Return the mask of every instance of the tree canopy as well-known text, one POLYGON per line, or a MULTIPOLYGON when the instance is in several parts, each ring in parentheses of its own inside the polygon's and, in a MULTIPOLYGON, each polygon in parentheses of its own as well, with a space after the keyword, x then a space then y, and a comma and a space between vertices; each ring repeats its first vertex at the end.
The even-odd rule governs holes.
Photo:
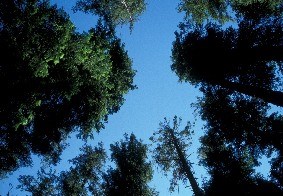
MULTIPOLYGON (((211 87, 204 90, 204 97, 201 102, 199 108, 202 119, 206 121, 205 130, 205 134, 201 140, 202 142, 202 146, 200 150, 201 157, 203 157, 204 165, 213 170, 218 171, 221 170, 214 167, 217 165, 222 165, 221 160, 225 160, 222 158, 227 156, 221 155, 223 148, 237 161, 239 161, 240 165, 247 165, 250 173, 245 174, 255 186, 259 179, 262 184, 263 182, 261 177, 255 175, 254 170, 255 167, 260 166, 260 160, 262 156, 264 156, 278 161, 271 161, 271 167, 279 173, 282 172, 282 166, 280 166, 280 158, 282 155, 282 143, 277 141, 282 141, 282 127, 282 115, 276 113, 268 114, 269 107, 263 102, 256 99, 246 97, 242 95, 233 94, 229 94, 229 91, 219 87, 217 88, 211 87), (247 163, 240 164, 243 161, 247 163)), ((282 191, 282 182, 277 174, 271 170, 270 176, 272 180, 269 182, 265 180, 264 181, 274 188, 269 190, 268 186, 266 191, 282 191)), ((228 164, 227 162, 229 170, 234 170, 237 164, 228 164)), ((236 173, 230 176, 229 178, 234 179, 236 178, 236 173)), ((249 182, 238 181, 244 184, 249 182)), ((244 178, 239 176, 239 179, 244 178)))
POLYGON ((31 165, 31 153, 42 155, 53 162, 57 162, 64 147, 63 142, 70 133, 76 131, 80 137, 86 138, 92 135, 92 130, 99 131, 107 120, 108 115, 117 112, 124 101, 123 96, 130 90, 134 90, 133 79, 135 72, 132 68, 132 62, 128 56, 120 39, 115 36, 115 32, 101 22, 87 33, 77 33, 67 14, 63 10, 59 9, 54 5, 50 5, 48 1, 34 0, 15 1, 11 0, 0 3, 0 35, 1 59, 0 63, 1 75, 1 83, 2 95, 0 119, 1 131, 0 143, 1 163, 0 173, 3 175, 22 166, 31 165))
POLYGON ((188 82, 199 88, 203 95, 197 106, 200 116, 206 123, 204 127, 205 132, 201 140, 201 147, 199 151, 201 159, 201 164, 207 168, 211 178, 204 186, 205 194, 210 195, 249 194, 258 194, 264 192, 271 194, 280 194, 282 190, 282 178, 279 177, 282 172, 282 114, 271 111, 269 103, 283 107, 282 76, 282 48, 282 11, 282 1, 260 1, 252 2, 246 1, 242 3, 238 1, 201 1, 193 6, 192 1, 182 1, 187 3, 188 9, 192 9, 196 12, 200 11, 204 15, 198 15, 192 11, 188 10, 190 15, 198 25, 193 26, 183 25, 192 21, 188 19, 181 27, 180 32, 176 33, 176 39, 173 44, 172 55, 172 69, 178 76, 180 81, 188 82), (271 159, 270 181, 255 173, 255 168, 261 164, 259 159, 264 156, 271 159), (232 27, 225 28, 215 22, 230 18, 229 8, 235 13, 236 20, 232 27), (202 24, 207 18, 209 22, 206 24, 202 24), (204 9, 194 9, 199 6, 204 9))
POLYGON ((217 133, 211 131, 201 138, 202 147, 200 149, 200 151, 202 156, 201 160, 201 164, 206 167, 210 175, 210 179, 204 184, 205 195, 229 195, 234 194, 238 195, 242 194, 247 195, 256 195, 264 193, 271 195, 278 195, 282 194, 282 190, 273 182, 256 173, 254 169, 255 164, 254 161, 255 157, 251 154, 245 148, 237 149, 238 147, 227 143, 223 141, 222 137, 218 137, 217 133))
POLYGON ((121 195, 130 196, 137 195, 146 196, 157 195, 156 191, 148 186, 148 182, 152 179, 152 168, 150 162, 147 162, 147 146, 140 141, 137 140, 133 133, 129 136, 125 134, 125 140, 122 140, 111 145, 111 160, 116 165, 115 168, 111 168, 106 171, 106 153, 101 143, 96 148, 89 145, 83 146, 79 155, 69 161, 73 165, 67 170, 63 171, 58 174, 52 170, 48 171, 42 168, 38 173, 36 178, 29 175, 23 175, 19 177, 20 184, 17 188, 28 192, 35 196, 44 195, 52 195, 57 196, 61 195, 65 196, 88 195, 101 195, 110 196, 121 195))
POLYGON ((267 15, 265 14, 274 15, 282 15, 283 4, 283 0, 244 0, 246 1, 240 0, 211 0, 213 1, 205 0, 182 0, 179 4, 178 11, 184 11, 186 15, 186 19, 188 22, 198 24, 198 25, 208 21, 215 21, 222 24, 229 21, 233 21, 234 22, 240 18, 245 17, 250 17, 250 15, 255 13, 259 15, 267 15))
POLYGON ((75 7, 74 8, 75 12, 79 10, 87 13, 91 13, 103 18, 108 23, 112 26, 127 24, 130 24, 130 27, 132 30, 134 22, 137 21, 139 16, 144 12, 146 7, 146 3, 142 0, 78 0, 75 7))
POLYGON ((181 119, 175 116, 173 120, 173 128, 170 127, 170 123, 167 119, 162 123, 160 123, 160 127, 158 131, 154 132, 152 137, 150 139, 156 147, 154 148, 153 153, 153 159, 166 175, 168 172, 172 172, 172 178, 170 181, 170 186, 169 191, 173 192, 178 184, 178 181, 183 181, 185 183, 189 181, 193 191, 195 195, 200 196, 204 194, 197 182, 194 176, 192 168, 192 163, 188 159, 187 150, 191 143, 192 137, 191 135, 192 133, 190 124, 188 123, 184 130, 179 130, 181 119))
POLYGON ((241 13, 246 16, 238 22, 238 26, 225 29, 221 26, 211 23, 191 29, 181 29, 181 33, 176 33, 176 40, 173 45, 172 56, 172 69, 179 77, 180 81, 185 81, 199 87, 204 96, 199 104, 199 108, 202 119, 206 121, 205 135, 202 139, 201 153, 204 153, 203 163, 208 169, 211 179, 205 188, 206 194, 222 194, 230 194, 229 189, 239 194, 248 193, 254 191, 276 193, 282 191, 282 180, 276 173, 282 173, 282 166, 281 153, 282 145, 277 141, 282 141, 281 131, 282 127, 282 116, 276 113, 268 114, 269 108, 268 103, 283 107, 283 93, 280 84, 282 80, 282 17, 274 14, 271 18, 270 14, 262 12, 262 14, 249 12, 247 8, 241 13), (271 166, 271 181, 267 181, 255 174, 254 168, 260 165, 259 159, 263 156, 271 157, 272 153, 274 157, 271 166), (230 157, 225 163, 224 157, 230 157), (231 188, 222 189, 223 185, 231 188))
POLYGON ((129 135, 131 136, 125 135, 125 141, 121 140, 121 141, 111 145, 111 159, 116 164, 116 169, 110 168, 104 176, 104 180, 103 187, 106 196, 119 195, 131 196, 135 195, 144 196, 148 196, 157 195, 157 193, 154 189, 149 187, 147 183, 152 179, 153 175, 153 171, 150 162, 146 162, 147 156, 147 146, 140 141, 136 139, 135 134, 129 135))
POLYGON ((88 195, 97 195, 97 196, 102 194, 101 185, 100 187, 103 169, 106 159, 106 153, 101 143, 97 147, 93 147, 86 145, 81 148, 81 152, 78 156, 73 159, 68 161, 73 165, 68 169, 70 170, 62 171, 59 175, 53 170, 47 170, 43 168, 37 173, 37 179, 33 176, 28 175, 24 175, 20 176, 19 180, 21 184, 17 188, 30 193, 34 196, 47 195, 57 196, 61 195, 65 196, 88 195))
MULTIPOLYGON (((133 134, 126 135, 124 139, 110 145, 111 158, 107 159, 106 152, 101 142, 95 147, 87 144, 88 139, 94 137, 93 132, 102 130, 110 115, 116 113, 124 102, 124 95, 135 88, 133 81, 135 72, 132 68, 132 63, 122 42, 115 34, 116 25, 129 24, 132 31, 133 24, 144 11, 146 5, 144 0, 78 0, 73 10, 98 15, 97 25, 87 32, 79 33, 64 11, 49 3, 49 0, 8 0, 0 3, 0 86, 3 93, 0 105, 0 178, 24 166, 32 165, 31 154, 38 155, 47 162, 48 167, 59 162, 60 156, 66 145, 66 140, 71 133, 75 133, 86 142, 77 156, 69 161, 70 168, 60 172, 42 167, 36 176, 20 175, 18 188, 34 195, 101 195, 150 196, 159 194, 147 184, 153 179, 152 163, 148 161, 148 147, 133 134), (112 161, 112 166, 107 166, 112 161)), ((204 133, 200 140, 201 146, 198 151, 200 160, 199 164, 206 168, 210 178, 200 187, 194 175, 193 164, 189 159, 188 149, 192 142, 193 130, 189 123, 183 130, 179 130, 180 120, 174 117, 172 127, 166 118, 150 139, 155 147, 153 151, 153 159, 165 174, 172 172, 169 191, 174 191, 179 181, 189 182, 194 194, 198 196, 207 195, 257 195, 263 193, 270 195, 283 195, 283 115, 275 106, 283 107, 283 23, 282 18, 283 0, 229 0, 209 1, 181 0, 178 10, 186 12, 185 22, 180 24, 180 31, 175 33, 176 39, 173 44, 171 69, 176 73, 180 81, 188 82, 198 88, 203 94, 194 105, 204 123, 204 133), (267 179, 255 171, 264 157, 268 158, 271 169, 267 179), (229 28, 222 24, 226 22, 233 22, 229 28)))
POLYGON ((278 81, 281 80, 282 72, 282 53, 283 51, 282 38, 283 33, 281 19, 271 19, 265 23, 255 24, 251 23, 247 20, 242 21, 237 29, 231 27, 225 30, 221 29, 218 25, 213 24, 209 24, 204 27, 186 31, 181 31, 181 33, 176 33, 176 40, 173 45, 172 56, 173 63, 171 67, 179 77, 180 81, 187 81, 195 85, 199 85, 203 86, 210 85, 216 85, 251 96, 259 98, 265 101, 279 106, 283 106, 283 93, 277 90, 278 86, 278 81))

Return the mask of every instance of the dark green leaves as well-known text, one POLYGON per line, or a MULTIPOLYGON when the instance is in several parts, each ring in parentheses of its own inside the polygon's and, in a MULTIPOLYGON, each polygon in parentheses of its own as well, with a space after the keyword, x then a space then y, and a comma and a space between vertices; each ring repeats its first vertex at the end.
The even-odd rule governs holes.
POLYGON ((184 32, 176 35, 176 40, 173 45, 172 56, 173 63, 171 67, 176 73, 181 81, 187 81, 195 85, 208 86, 206 85, 221 86, 226 89, 233 90, 251 96, 259 98, 279 106, 283 106, 282 99, 283 93, 278 91, 273 90, 274 82, 278 79, 275 74, 281 63, 283 47, 281 42, 282 36, 282 27, 279 22, 275 22, 272 18, 269 22, 256 24, 252 23, 247 20, 241 22, 238 29, 229 28, 225 30, 214 24, 209 24, 202 28, 197 28, 192 31, 184 32))
POLYGON ((109 196, 120 195, 131 196, 135 195, 144 196, 148 196, 157 195, 156 191, 148 186, 148 182, 152 179, 152 172, 151 164, 147 160, 147 146, 140 141, 137 140, 134 134, 131 134, 129 138, 126 134, 125 139, 112 145, 111 146, 111 161, 115 163, 115 168, 112 167, 105 172, 106 168, 106 153, 101 143, 96 147, 85 145, 80 149, 81 153, 76 157, 69 161, 72 165, 69 169, 62 172, 56 175, 55 171, 46 172, 46 170, 42 169, 38 173, 36 178, 28 175, 24 176, 20 176, 19 180, 21 184, 17 187, 34 195, 62 195, 66 196, 87 195, 95 195, 99 196, 104 195, 109 196))
POLYGON ((124 46, 109 27, 99 22, 97 26, 86 33, 81 34, 74 31, 74 26, 64 11, 52 6, 46 1, 14 1, 10 0, 5 3, 0 3, 0 24, 1 60, 0 64, 1 74, 1 88, 4 93, 1 102, 1 118, 0 122, 1 128, 1 166, 0 170, 1 175, 31 163, 30 156, 32 152, 43 156, 54 163, 58 161, 64 146, 63 142, 71 132, 78 130, 78 135, 85 139, 93 134, 93 130, 99 131, 103 128, 109 114, 116 113, 124 101, 123 96, 130 90, 134 90, 133 79, 135 72, 132 68, 132 62, 125 51, 124 46))
POLYGON ((109 196, 114 195, 121 195, 130 196, 135 195, 148 196, 157 195, 154 189, 150 188, 147 184, 152 178, 153 173, 150 162, 146 162, 147 156, 147 146, 140 141, 137 140, 134 134, 131 134, 130 137, 127 135, 125 135, 125 140, 118 143, 118 142, 111 146, 111 152, 112 150, 111 159, 116 163, 116 169, 110 168, 104 176, 104 181, 103 185, 105 193, 105 195, 109 196))
POLYGON ((282 191, 282 179, 277 174, 282 174, 282 143, 277 142, 282 138, 280 133, 282 129, 282 115, 275 113, 271 114, 269 103, 283 107, 283 93, 281 88, 282 76, 282 54, 283 50, 282 39, 282 1, 227 1, 222 1, 181 1, 180 10, 186 11, 187 17, 185 23, 181 25, 180 33, 176 33, 176 40, 173 44, 172 57, 173 63, 171 67, 181 81, 189 82, 199 88, 202 93, 203 97, 197 106, 201 117, 206 123, 204 127, 206 133, 201 139, 200 155, 202 164, 207 168, 211 178, 204 187, 206 195, 257 194, 261 192, 267 192, 271 194, 277 194, 282 191), (255 173, 254 168, 260 165, 260 159, 263 155, 269 158, 273 154, 271 165, 271 181, 264 180, 261 176, 255 173), (233 21, 233 26, 227 28, 222 24, 227 21, 233 21))
POLYGON ((80 149, 82 153, 70 161, 73 166, 68 170, 62 172, 58 175, 56 175, 56 172, 51 170, 46 173, 46 169, 41 168, 37 175, 37 178, 28 175, 20 176, 19 180, 21 184, 17 187, 22 190, 26 191, 36 196, 45 195, 53 195, 51 196, 60 195, 68 196, 71 195, 90 195, 88 194, 97 195, 101 195, 101 189, 100 184, 101 176, 103 171, 102 169, 105 163, 106 158, 106 154, 101 143, 97 147, 93 147, 86 145, 80 149))

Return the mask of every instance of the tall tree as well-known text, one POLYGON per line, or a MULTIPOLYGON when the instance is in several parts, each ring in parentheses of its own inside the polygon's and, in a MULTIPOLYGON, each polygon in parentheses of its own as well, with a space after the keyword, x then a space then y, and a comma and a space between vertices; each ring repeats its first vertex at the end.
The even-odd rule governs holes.
POLYGON ((278 187, 272 182, 265 179, 260 175, 256 174, 254 170, 254 161, 255 157, 245 150, 244 149, 238 150, 237 147, 229 144, 225 144, 222 138, 215 133, 211 131, 201 138, 202 147, 200 148, 201 160, 202 165, 206 167, 210 175, 210 179, 205 184, 204 189, 206 195, 260 195, 258 194, 278 195, 282 194, 283 190, 278 187))
POLYGON ((132 30, 134 22, 137 21, 138 17, 143 13, 146 7, 146 3, 142 0, 78 0, 74 9, 76 11, 80 10, 87 13, 91 13, 97 15, 101 17, 108 23, 112 26, 127 24, 130 24, 130 27, 132 30))
MULTIPOLYGON (((230 90, 245 94, 251 96, 259 98, 267 102, 283 107, 283 92, 276 90, 276 81, 281 78, 275 74, 277 70, 282 69, 282 51, 283 53, 282 37, 283 33, 281 19, 270 19, 272 20, 257 24, 251 23, 247 20, 241 22, 238 29, 229 28, 223 31, 219 26, 213 24, 209 24, 204 28, 198 28, 192 31, 177 33, 172 52, 172 57, 173 63, 171 67, 179 77, 180 81, 188 81, 195 85, 205 86, 210 85, 221 86, 230 90)), ((282 71, 278 74, 283 75, 282 71)))
POLYGON ((126 133, 125 138, 126 139, 111 145, 111 157, 112 161, 116 164, 116 169, 110 168, 104 176, 103 188, 106 196, 122 195, 127 196, 139 195, 140 196, 146 196, 157 195, 157 193, 154 189, 149 187, 147 183, 152 179, 152 175, 153 171, 150 163, 146 162, 147 156, 147 146, 140 141, 137 140, 134 134, 130 134, 130 138, 126 133))
MULTIPOLYGON (((251 189, 262 191, 278 192, 282 191, 282 180, 279 176, 282 171, 282 141, 282 123, 280 114, 268 115, 268 102, 283 107, 282 76, 282 55, 283 50, 282 41, 282 10, 282 1, 266 1, 250 2, 246 1, 246 5, 233 5, 233 1, 223 1, 219 3, 232 3, 227 6, 236 11, 238 26, 225 29, 215 24, 209 23, 204 27, 200 26, 193 29, 181 28, 181 33, 177 33, 172 56, 173 61, 172 68, 177 74, 181 81, 185 81, 199 87, 204 94, 204 98, 200 105, 201 116, 207 123, 205 136, 203 141, 203 146, 215 145, 220 147, 213 148, 211 157, 206 159, 211 167, 212 182, 211 190, 219 191, 224 183, 229 183, 225 187, 233 187, 241 193, 245 193, 245 187, 249 189, 246 193, 249 193, 251 189), (259 164, 259 159, 263 154, 269 157, 272 153, 276 154, 271 166, 271 175, 273 183, 254 176, 253 168, 259 164), (227 148, 224 152, 230 154, 231 160, 235 160, 235 168, 226 166, 221 175, 213 179, 214 171, 222 171, 218 166, 229 165, 229 159, 224 165, 216 156, 221 154, 223 149, 227 148), (221 141, 222 143, 216 145, 213 141, 221 141), (241 173, 246 175, 236 177, 237 173, 241 173), (250 157, 246 162, 242 157, 250 157), (239 178, 234 182, 232 176, 239 178), (239 166, 247 165, 246 169, 239 166), (211 141, 209 144, 204 142, 207 140, 211 141), (230 173, 236 172, 229 177, 230 173), (234 187, 238 184, 239 188, 234 187)), ((225 6, 220 9, 226 10, 225 6)))
POLYGON ((135 72, 132 68, 132 62, 128 56, 121 41, 116 37, 114 32, 101 23, 87 33, 79 34, 74 31, 74 26, 70 21, 66 13, 62 10, 50 5, 48 1, 38 0, 25 0, 21 1, 10 0, 0 3, 0 40, 1 56, 0 67, 1 71, 0 78, 1 88, 4 93, 2 97, 0 108, 0 123, 1 127, 0 146, 0 173, 2 177, 9 172, 13 171, 22 166, 31 165, 31 153, 42 155, 53 163, 59 161, 59 156, 64 148, 64 141, 70 132, 77 131, 80 137, 86 138, 92 135, 92 130, 100 130, 107 119, 108 115, 117 112, 124 101, 123 96, 130 90, 134 89, 133 80, 135 72))
MULTIPOLYGON (((262 185, 266 184, 266 191, 278 191, 282 190, 282 181, 277 174, 282 172, 283 167, 280 165, 282 153, 282 132, 283 126, 282 115, 275 113, 268 115, 268 108, 267 104, 259 100, 236 94, 230 94, 226 89, 211 87, 209 87, 203 90, 205 95, 200 105, 200 112, 202 119, 206 121, 206 129, 205 136, 201 139, 202 143, 202 151, 205 155, 205 165, 216 171, 221 171, 215 167, 216 164, 223 165, 219 160, 226 156, 219 156, 223 152, 219 152, 225 147, 236 161, 240 161, 239 165, 246 165, 241 163, 242 161, 247 162, 250 173, 244 174, 251 179, 253 184, 262 183, 262 185), (255 167, 260 165, 260 158, 264 155, 270 158, 272 156, 276 161, 270 164, 272 168, 271 173, 272 182, 263 181, 261 178, 255 178, 253 171, 255 167), (211 153, 211 157, 207 157, 206 152, 211 153), (244 158, 247 160, 242 160, 244 158), (269 190, 272 186, 273 188, 269 190)), ((235 175, 231 175, 231 179, 235 179, 235 175)), ((235 183, 230 182, 231 186, 235 183)), ((245 185, 245 182, 240 182, 244 185, 245 185)), ((240 180, 242 177, 238 176, 240 180)))
POLYGON ((166 173, 172 170, 173 177, 170 182, 171 184, 170 191, 174 191, 175 186, 177 185, 179 180, 181 180, 185 183, 188 179, 195 195, 199 196, 204 194, 204 193, 199 186, 194 176, 192 169, 192 164, 188 161, 186 151, 187 147, 191 144, 189 142, 191 139, 191 133, 189 123, 183 131, 179 131, 179 127, 181 119, 178 120, 176 115, 173 120, 173 128, 170 127, 170 122, 165 119, 165 123, 160 123, 160 129, 154 133, 154 135, 149 139, 156 144, 156 148, 153 150, 154 154, 153 157, 155 161, 162 169, 166 173))

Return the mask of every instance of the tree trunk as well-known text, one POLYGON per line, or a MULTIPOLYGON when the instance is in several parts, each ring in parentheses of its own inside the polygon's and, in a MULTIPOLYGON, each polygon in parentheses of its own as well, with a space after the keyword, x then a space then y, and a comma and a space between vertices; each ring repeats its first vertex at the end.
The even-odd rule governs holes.
POLYGON ((202 190, 199 187, 196 180, 195 179, 190 167, 190 166, 182 151, 179 146, 179 142, 177 138, 176 138, 172 129, 170 131, 169 129, 173 142, 173 143, 175 147, 179 158, 183 169, 184 169, 186 175, 190 183, 194 193, 197 196, 203 196, 204 194, 202 190))
POLYGON ((218 86, 219 85, 230 90, 232 90, 254 97, 262 99, 262 100, 275 105, 283 107, 283 93, 279 91, 276 91, 264 89, 259 87, 242 84, 237 83, 228 81, 227 80, 223 80, 223 81, 218 82, 218 86))

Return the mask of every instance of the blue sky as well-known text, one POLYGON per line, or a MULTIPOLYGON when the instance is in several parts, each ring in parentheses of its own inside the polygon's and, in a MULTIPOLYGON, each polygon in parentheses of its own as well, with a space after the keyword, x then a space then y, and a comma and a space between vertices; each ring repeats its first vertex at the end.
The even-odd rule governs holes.
MULTIPOLYGON (((124 43, 130 57, 132 58, 134 69, 138 70, 133 82, 139 87, 125 96, 126 100, 120 111, 109 118, 109 122, 104 130, 95 135, 95 140, 89 143, 96 144, 102 140, 106 149, 109 149, 109 145, 123 138, 123 134, 132 132, 146 143, 150 143, 148 139, 159 126, 159 122, 164 120, 164 116, 171 119, 176 115, 183 118, 183 127, 189 119, 192 123, 195 118, 190 104, 197 100, 197 96, 201 96, 198 90, 186 83, 179 83, 177 76, 170 70, 171 59, 170 59, 172 44, 175 38, 174 31, 179 30, 177 26, 183 19, 183 15, 177 12, 176 8, 180 0, 152 0, 148 2, 147 9, 138 22, 135 23, 132 34, 127 26, 117 28, 117 36, 121 38, 124 43)), ((94 27, 96 21, 95 17, 81 13, 72 14, 71 7, 75 4, 75 0, 52 0, 70 14, 72 20, 75 24, 78 31, 87 31, 90 27, 94 27)), ((168 192, 169 184, 169 179, 163 176, 156 169, 154 178, 151 184, 159 192, 161 196, 172 195, 192 195, 190 188, 183 186, 181 181, 179 191, 171 194, 168 192)), ((67 141, 72 145, 65 150, 62 156, 62 163, 56 168, 60 170, 68 168, 67 160, 76 156, 82 143, 82 142, 73 136, 67 141)), ((24 168, 17 171, 11 176, 0 183, 0 195, 7 193, 9 183, 16 184, 17 178, 20 174, 34 174, 39 166, 36 160, 34 168, 24 168)), ((198 146, 198 139, 202 132, 202 123, 200 119, 196 119, 195 134, 193 138, 194 144, 188 151, 193 154, 189 157, 191 162, 198 163, 196 151, 198 146)), ((193 166, 200 184, 202 177, 207 176, 204 170, 195 163, 193 166)), ((19 193, 14 190, 13 194, 19 193)))

